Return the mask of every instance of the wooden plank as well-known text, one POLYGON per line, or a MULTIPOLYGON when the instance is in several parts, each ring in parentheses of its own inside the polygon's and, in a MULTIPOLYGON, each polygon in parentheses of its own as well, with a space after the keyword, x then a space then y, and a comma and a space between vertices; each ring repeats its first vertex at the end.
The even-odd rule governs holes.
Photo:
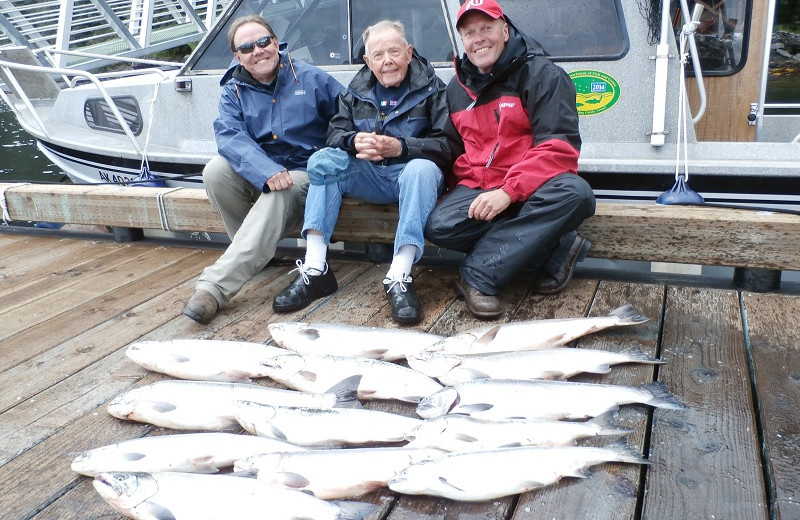
MULTIPOLYGON (((641 466, 626 464, 605 464, 590 468, 591 478, 581 479, 567 478, 557 484, 521 496, 513 519, 592 518, 613 518, 619 520, 636 518, 641 474, 645 470, 641 466)), ((663 287, 659 285, 647 285, 601 282, 591 308, 590 316, 602 316, 622 304, 631 303, 639 314, 652 318, 647 322, 639 325, 606 330, 582 338, 576 343, 579 348, 618 351, 636 346, 649 356, 657 357, 658 344, 663 302, 663 287)), ((615 366, 609 374, 573 377, 574 381, 631 386, 637 386, 654 380, 654 367, 649 365, 631 364, 615 366)), ((621 407, 613 422, 636 431, 625 440, 629 445, 644 455, 646 432, 649 421, 649 407, 642 405, 629 405, 621 407)), ((594 439, 580 444, 603 446, 616 439, 594 439)))
POLYGON ((768 518, 756 428, 756 422, 748 375, 748 365, 737 292, 683 287, 669 287, 667 294, 661 357, 667 362, 659 369, 659 377, 687 406, 687 410, 657 410, 653 415, 651 446, 651 465, 647 472, 643 518, 715 518, 751 520, 768 518))
POLYGON ((800 298, 796 295, 775 295, 743 293, 742 298, 745 309, 756 383, 758 406, 760 411, 765 455, 767 463, 769 483, 774 499, 772 507, 773 518, 780 519, 800 518, 800 453, 797 448, 800 443, 800 419, 798 415, 800 368, 800 332, 793 322, 800 314, 800 298))
MULTIPOLYGON (((800 241, 800 216, 762 211, 691 206, 667 206, 652 204, 624 204, 600 203, 594 216, 581 225, 580 232, 593 242, 591 257, 755 268, 800 270, 800 249, 793 246, 800 241)), ((73 185, 22 185, 6 191, 10 214, 14 219, 97 224, 138 228, 161 229, 164 222, 170 230, 224 232, 219 215, 214 212, 203 189, 183 189, 73 185), (159 212, 159 193, 162 197, 159 212)), ((334 240, 392 243, 397 219, 396 205, 373 205, 345 198, 334 240)))
MULTIPOLYGON (((0 370, 4 370, 107 320, 112 319, 160 293, 164 288, 163 284, 176 284, 195 276, 201 266, 207 263, 208 256, 199 251, 187 250, 171 252, 161 249, 148 257, 139 258, 110 271, 102 278, 91 280, 77 288, 73 286, 68 288, 61 294, 40 300, 41 306, 30 306, 30 315, 23 314, 21 307, 9 313, 14 315, 15 323, 21 324, 19 332, 13 333, 13 327, 8 329, 11 333, 0 341, 0 370), (27 345, 26 349, 15 348, 16 345, 27 345)), ((212 256, 220 253, 214 250, 212 256)), ((181 309, 174 309, 176 315, 181 309)))

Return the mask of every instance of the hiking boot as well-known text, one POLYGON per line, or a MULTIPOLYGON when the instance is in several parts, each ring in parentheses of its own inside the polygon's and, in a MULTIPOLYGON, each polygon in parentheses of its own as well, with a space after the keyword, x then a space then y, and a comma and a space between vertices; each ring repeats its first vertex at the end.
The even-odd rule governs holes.
POLYGON ((204 325, 208 324, 214 317, 219 307, 219 303, 215 297, 210 293, 202 289, 197 289, 183 308, 182 313, 193 320, 204 325))

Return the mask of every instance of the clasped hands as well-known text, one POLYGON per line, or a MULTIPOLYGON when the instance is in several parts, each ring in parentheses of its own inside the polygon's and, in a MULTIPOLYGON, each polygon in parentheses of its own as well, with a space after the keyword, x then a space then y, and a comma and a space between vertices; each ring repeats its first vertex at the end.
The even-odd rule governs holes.
POLYGON ((357 151, 356 158, 371 161, 381 161, 388 158, 401 156, 402 152, 402 144, 400 140, 391 136, 377 134, 373 132, 357 132, 353 139, 353 145, 357 151))

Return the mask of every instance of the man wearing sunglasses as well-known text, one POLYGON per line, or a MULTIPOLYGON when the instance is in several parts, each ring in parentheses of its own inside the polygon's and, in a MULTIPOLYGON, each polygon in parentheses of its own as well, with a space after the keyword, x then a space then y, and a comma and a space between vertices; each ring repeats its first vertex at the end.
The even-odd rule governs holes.
POLYGON ((445 86, 435 75, 433 67, 413 49, 406 39, 404 27, 400 22, 384 20, 367 28, 363 35, 366 63, 350 83, 348 90, 340 96, 338 112, 331 121, 327 139, 328 148, 314 154, 309 161, 308 171, 311 182, 305 212, 303 235, 307 242, 305 261, 297 261, 299 273, 293 282, 274 298, 273 309, 277 312, 290 312, 305 307, 316 299, 333 293, 338 287, 334 274, 328 269, 326 254, 344 195, 377 204, 399 203, 399 220, 395 236, 394 255, 383 283, 393 319, 400 324, 417 324, 422 318, 420 303, 415 293, 411 271, 412 264, 420 259, 424 245, 423 227, 443 185, 443 172, 451 163, 444 128, 448 121, 445 86))
POLYGON ((232 243, 213 265, 206 268, 198 279, 194 293, 182 310, 185 315, 202 324, 209 323, 220 307, 228 302, 257 273, 273 258, 278 243, 287 229, 293 228, 301 220, 309 181, 306 172, 307 161, 314 151, 324 146, 328 122, 336 112, 338 94, 344 89, 334 78, 317 68, 291 58, 266 20, 258 15, 248 15, 233 22, 227 35, 236 63, 222 78, 223 89, 219 104, 219 117, 213 122, 219 155, 207 164, 203 172, 204 183, 211 203, 220 214, 232 243))

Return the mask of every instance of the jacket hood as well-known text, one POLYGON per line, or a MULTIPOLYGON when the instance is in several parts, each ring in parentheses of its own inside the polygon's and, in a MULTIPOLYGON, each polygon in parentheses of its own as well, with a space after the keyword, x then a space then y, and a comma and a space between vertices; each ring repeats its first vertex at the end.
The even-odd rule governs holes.
MULTIPOLYGON (((219 85, 224 86, 229 80, 234 79, 243 83, 258 87, 263 87, 263 84, 254 79, 250 73, 240 64, 234 60, 233 64, 222 77, 219 85)), ((285 42, 280 42, 279 44, 280 62, 283 63, 287 58, 287 53, 284 53, 289 45, 285 42)))
POLYGON ((509 39, 500 57, 493 67, 492 72, 487 75, 481 74, 476 67, 467 57, 466 52, 463 57, 455 60, 456 73, 460 82, 474 90, 481 90, 474 89, 475 79, 489 76, 489 83, 504 78, 534 56, 547 56, 543 47, 537 40, 518 30, 511 20, 506 16, 509 29, 509 39))
MULTIPOLYGON (((413 92, 423 87, 427 88, 436 78, 435 72, 433 66, 422 56, 417 53, 416 49, 412 49, 412 58, 408 68, 409 82, 409 90, 413 92)), ((367 97, 371 96, 371 92, 378 80, 366 64, 358 72, 351 82, 350 89, 360 96, 367 97)))

